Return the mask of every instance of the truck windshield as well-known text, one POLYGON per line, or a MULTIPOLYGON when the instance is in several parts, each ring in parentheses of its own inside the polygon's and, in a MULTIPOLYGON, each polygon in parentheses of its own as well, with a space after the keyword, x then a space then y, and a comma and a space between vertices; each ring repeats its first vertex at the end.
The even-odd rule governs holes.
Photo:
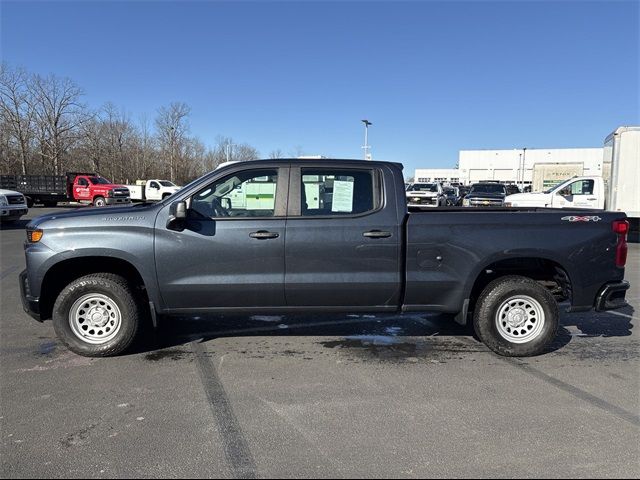
POLYGON ((162 180, 158 182, 163 186, 170 187, 175 186, 175 184, 169 181, 165 180, 162 180))
POLYGON ((413 184, 413 185, 409 187, 408 191, 432 192, 436 192, 438 191, 437 184, 426 184, 420 183, 422 184, 413 184))
POLYGON ((478 184, 472 186, 470 193, 479 193, 500 194, 505 194, 505 189, 504 185, 498 184, 478 184))
POLYGON ((89 177, 90 182, 94 185, 100 184, 103 185, 107 185, 111 183, 110 181, 102 177, 89 177))

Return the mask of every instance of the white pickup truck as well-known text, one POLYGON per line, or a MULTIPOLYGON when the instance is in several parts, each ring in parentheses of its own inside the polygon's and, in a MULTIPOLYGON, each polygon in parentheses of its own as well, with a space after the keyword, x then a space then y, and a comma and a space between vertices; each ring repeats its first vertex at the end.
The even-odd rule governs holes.
POLYGON ((131 201, 160 201, 178 191, 181 187, 177 186, 170 181, 166 180, 152 179, 154 180, 138 180, 135 185, 125 185, 129 189, 131 201))
POLYGON ((616 129, 605 140, 601 175, 579 176, 567 179, 558 185, 539 193, 525 193, 506 196, 505 206, 518 207, 581 208, 588 209, 605 209, 611 211, 625 212, 629 218, 633 230, 637 230, 640 213, 640 196, 637 191, 640 180, 640 126, 629 126, 616 129))

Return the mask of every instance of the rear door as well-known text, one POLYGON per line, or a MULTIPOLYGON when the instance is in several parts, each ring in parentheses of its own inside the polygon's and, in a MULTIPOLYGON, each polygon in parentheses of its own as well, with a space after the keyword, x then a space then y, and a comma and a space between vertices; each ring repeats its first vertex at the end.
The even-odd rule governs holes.
POLYGON ((285 293, 288 306, 299 307, 303 306, 348 309, 396 309, 400 301, 401 281, 401 232, 395 203, 396 195, 394 184, 385 185, 382 167, 344 167, 335 164, 328 166, 291 166, 285 254, 285 293), (387 187, 389 194, 384 196, 387 187))

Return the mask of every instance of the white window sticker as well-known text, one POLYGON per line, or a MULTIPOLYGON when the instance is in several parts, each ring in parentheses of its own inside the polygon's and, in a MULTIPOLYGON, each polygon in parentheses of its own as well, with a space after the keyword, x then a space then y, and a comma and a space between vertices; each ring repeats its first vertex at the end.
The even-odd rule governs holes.
POLYGON ((353 212, 353 200, 354 184, 353 180, 349 181, 338 180, 334 180, 332 206, 332 212, 353 212))

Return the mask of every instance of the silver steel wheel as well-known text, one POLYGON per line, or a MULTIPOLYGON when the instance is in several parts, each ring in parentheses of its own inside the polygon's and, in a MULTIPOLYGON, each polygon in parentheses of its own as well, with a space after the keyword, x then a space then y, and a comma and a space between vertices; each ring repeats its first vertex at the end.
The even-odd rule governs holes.
POLYGON ((99 198, 95 200, 94 205, 94 206, 98 207, 102 207, 106 205, 106 201, 103 198, 99 198))
POLYGON ((69 323, 74 334, 84 342, 97 345, 106 343, 114 338, 120 330, 122 322, 122 316, 120 310, 114 300, 105 295, 96 293, 90 293, 83 296, 74 302, 69 313, 69 323))
POLYGON ((523 344, 532 341, 540 335, 543 329, 545 322, 545 316, 544 311, 540 303, 531 297, 523 295, 517 295, 506 300, 499 308, 496 314, 495 319, 497 330, 503 338, 512 343, 519 344, 523 344))

